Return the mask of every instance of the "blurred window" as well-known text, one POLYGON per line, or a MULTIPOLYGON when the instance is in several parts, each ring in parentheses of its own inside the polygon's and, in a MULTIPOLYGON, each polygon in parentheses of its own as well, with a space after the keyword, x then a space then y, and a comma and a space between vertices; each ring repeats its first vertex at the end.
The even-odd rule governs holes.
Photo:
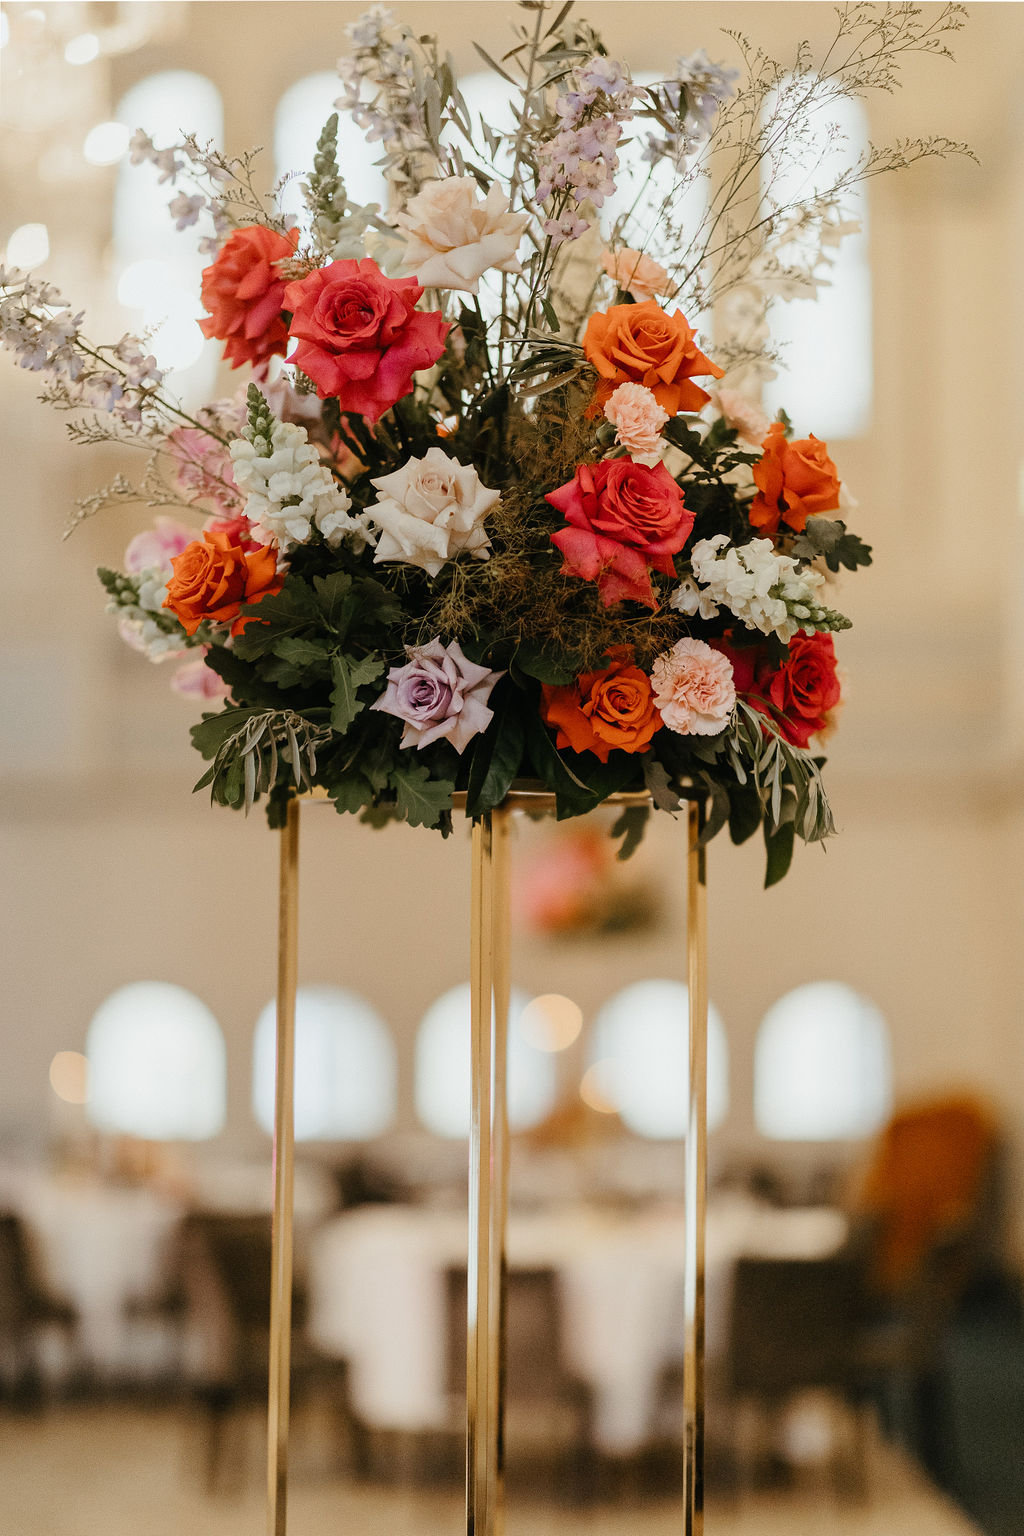
POLYGON ((882 1014, 871 1002, 841 982, 825 981, 806 984, 786 994, 769 1009, 761 1023, 756 1042, 754 1089, 756 1123, 763 1136, 781 1140, 826 1140, 865 1137, 873 1133, 887 1118, 891 1108, 891 1067, 887 1026, 882 1014))
MULTIPOLYGON (((688 1116, 689 1069, 688 990, 681 982, 665 979, 649 979, 626 986, 602 1008, 595 1021, 587 1056, 605 1101, 616 1108, 624 1124, 638 1135, 653 1139, 670 1139, 685 1136, 688 1116)), ((712 1003, 708 1008, 708 1127, 714 1129, 725 1119, 729 1102, 727 1041, 721 1016, 712 1003)))
MULTIPOLYGON (((419 1026, 415 1051, 415 1103, 420 1122, 440 1137, 467 1137, 470 1125, 471 1061, 471 994, 469 984, 462 984, 445 993, 428 1009, 419 1026)), ((530 1043, 519 1021, 529 1001, 527 994, 514 988, 510 999, 507 1086, 509 1123, 513 1130, 523 1130, 541 1122, 554 1107, 557 1091, 557 1070, 553 1054, 530 1043)))
MULTIPOLYGON (((153 328, 152 351, 161 367, 175 370, 171 383, 175 393, 187 402, 208 399, 215 381, 220 344, 205 341, 196 322, 206 313, 200 302, 201 272, 211 259, 198 251, 198 239, 209 230, 209 219, 200 213, 200 224, 178 231, 167 206, 177 193, 152 164, 132 166, 126 153, 119 162, 114 205, 114 246, 118 300, 128 312, 127 324, 134 331, 153 328)), ((170 70, 143 78, 123 96, 117 107, 117 120, 130 134, 141 126, 159 149, 181 141, 185 132, 193 132, 201 145, 211 141, 219 145, 223 137, 223 110, 220 94, 210 79, 189 70, 170 70)))
POLYGON ((199 999, 180 986, 158 981, 143 981, 123 986, 106 999, 94 1016, 87 1035, 88 1081, 88 1118, 101 1129, 153 1140, 203 1140, 218 1134, 224 1124, 226 1102, 226 1051, 217 1019, 199 999))
MULTIPOLYGON (((281 208, 305 230, 309 224, 300 185, 312 170, 317 141, 326 122, 337 109, 334 104, 341 93, 341 84, 335 71, 323 71, 301 78, 284 92, 276 108, 274 134, 274 160, 277 178, 291 177, 281 194, 281 208)), ((361 204, 376 202, 385 208, 387 201, 386 181, 380 167, 372 163, 384 155, 381 144, 369 144, 348 113, 338 112, 338 162, 350 202, 361 204)))
MULTIPOLYGON (((771 415, 784 407, 801 437, 810 432, 826 442, 862 436, 867 431, 871 415, 873 386, 872 295, 868 232, 868 207, 864 186, 856 186, 843 199, 842 217, 859 222, 860 230, 845 237, 831 253, 835 262, 819 269, 829 285, 819 289, 817 299, 775 300, 769 318, 772 340, 782 348, 777 377, 765 384, 764 403, 771 415)), ((780 204, 829 189, 849 163, 868 149, 868 126, 864 106, 855 99, 839 98, 822 108, 821 130, 824 138, 833 123, 837 134, 820 149, 816 164, 790 167, 784 175, 772 175, 772 195, 780 204)))
MULTIPOLYGON (((397 1070, 395 1046, 389 1028, 371 1006, 358 995, 331 985, 299 987, 296 1000, 295 1078, 295 1135, 297 1140, 359 1140, 371 1138, 387 1129, 395 1115, 397 1070)), ((271 1133, 274 1121, 276 1035, 276 1004, 271 1000, 260 1014, 254 1033, 252 1099, 254 1115, 263 1129, 271 1133)))

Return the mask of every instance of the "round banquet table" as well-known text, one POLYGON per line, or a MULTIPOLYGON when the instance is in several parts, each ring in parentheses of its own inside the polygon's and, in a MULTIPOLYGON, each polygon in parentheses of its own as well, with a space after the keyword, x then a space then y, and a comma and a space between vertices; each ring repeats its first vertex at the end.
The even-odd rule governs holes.
MULTIPOLYGON (((608 1454, 627 1455, 645 1443, 653 1422, 662 1367, 681 1358, 683 1334, 683 1215, 681 1206, 664 1205, 627 1214, 577 1205, 509 1216, 508 1257, 510 1268, 550 1267, 559 1275, 565 1364, 594 1393, 596 1444, 608 1454)), ((421 1431, 448 1425, 445 1269, 466 1263, 467 1229, 465 1213, 423 1207, 367 1206, 331 1219, 314 1235, 309 1258, 310 1334, 320 1349, 348 1359, 354 1407, 372 1427, 421 1431)), ((723 1353, 732 1269, 740 1255, 816 1258, 840 1248, 848 1231, 844 1215, 830 1208, 776 1209, 732 1193, 709 1202, 706 1245, 707 1347, 709 1360, 723 1353)))

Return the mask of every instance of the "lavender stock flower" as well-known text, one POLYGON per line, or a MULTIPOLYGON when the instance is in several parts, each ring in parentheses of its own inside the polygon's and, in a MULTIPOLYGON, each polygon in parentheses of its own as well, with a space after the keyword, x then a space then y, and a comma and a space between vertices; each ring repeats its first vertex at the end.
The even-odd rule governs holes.
POLYGON ((437 740, 447 739, 460 755, 474 735, 485 730, 494 715, 486 702, 494 685, 503 674, 472 663, 466 658, 457 642, 452 641, 445 648, 438 637, 425 646, 405 648, 409 659, 405 666, 389 669, 386 691, 370 708, 399 717, 406 726, 399 746, 422 749, 437 740))

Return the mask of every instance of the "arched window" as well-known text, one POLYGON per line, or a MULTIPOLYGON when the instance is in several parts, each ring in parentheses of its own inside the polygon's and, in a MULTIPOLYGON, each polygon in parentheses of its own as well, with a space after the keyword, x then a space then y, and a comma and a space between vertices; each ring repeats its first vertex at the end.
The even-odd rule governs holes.
MULTIPOLYGON (((324 125, 336 109, 334 104, 341 92, 340 80, 334 71, 322 71, 300 79, 285 91, 277 105, 274 130, 274 159, 277 177, 293 176, 282 192, 282 210, 305 228, 308 220, 299 185, 312 169, 317 142, 324 125)), ((348 113, 340 112, 338 128, 338 161, 350 203, 365 204, 375 202, 386 208, 387 188, 383 172, 373 162, 383 155, 382 145, 369 143, 348 113)))
MULTIPOLYGON (((396 1102, 396 1054, 392 1037, 384 1021, 361 997, 337 987, 324 985, 299 987, 296 999, 295 1079, 295 1135, 297 1140, 364 1140, 383 1132, 393 1120, 396 1102)), ((254 1034, 252 1094, 253 1110, 258 1123, 270 1133, 274 1122, 276 1021, 276 1004, 272 1001, 261 1011, 254 1034)))
POLYGON ((99 1129, 155 1140, 203 1140, 218 1134, 224 1124, 226 1100, 226 1052, 220 1028, 211 1011, 195 996, 180 986, 158 981, 144 981, 123 986, 106 999, 95 1014, 88 1030, 86 1049, 89 1077, 88 1116, 99 1129))
MULTIPOLYGON (((461 1137, 468 1135, 470 1123, 471 1057, 471 986, 465 983, 445 993, 425 1012, 416 1039, 414 1084, 416 1109, 421 1122, 438 1136, 461 1137)), ((529 1001, 527 994, 514 988, 510 999, 507 1079, 509 1124, 513 1130, 522 1130, 541 1122, 554 1106, 557 1089, 557 1071, 553 1054, 530 1043, 520 1025, 521 1016, 529 1001)))
MULTIPOLYGON (((616 1108, 624 1124, 639 1135, 654 1139, 673 1139, 687 1134, 689 1079, 688 994, 685 984, 669 979, 649 979, 626 986, 602 1008, 596 1019, 587 1055, 603 1100, 616 1108)), ((712 1003, 708 1016, 708 1126, 714 1129, 725 1117, 729 1103, 727 1042, 720 1014, 712 1003)))
MULTIPOLYGON (((772 340, 782 348, 777 377, 765 384, 764 404, 772 415, 781 407, 787 411, 799 436, 811 432, 827 442, 864 435, 870 420, 873 387, 872 294, 867 222, 868 208, 863 186, 858 186, 843 199, 843 214, 859 222, 859 232, 846 235, 834 252, 835 262, 820 271, 829 283, 818 290, 817 300, 775 301, 769 318, 772 340)), ((839 133, 825 148, 811 173, 796 165, 772 180, 772 195, 777 205, 830 188, 849 161, 868 147, 867 119, 862 103, 851 98, 838 98, 824 109, 823 131, 833 122, 839 133)))
POLYGON ((877 1007, 841 982, 828 981, 806 984, 786 994, 767 1011, 759 1029, 755 1053, 754 1101, 756 1123, 762 1134, 775 1140, 830 1140, 870 1136, 886 1119, 891 1107, 891 1066, 886 1022, 877 1007))
MULTIPOLYGON (((211 259, 199 253, 196 227, 177 231, 167 206, 174 194, 152 163, 133 167, 125 157, 118 167, 114 209, 114 242, 118 299, 129 313, 132 328, 156 327, 151 347, 160 366, 173 369, 172 387, 185 400, 207 398, 215 381, 219 345, 205 342, 196 322, 205 314, 200 301, 201 272, 211 259)), ((185 131, 193 131, 200 142, 223 140, 223 111, 219 92, 210 80, 190 70, 170 70, 143 78, 118 103, 117 119, 130 133, 142 126, 159 149, 179 141, 185 131)))

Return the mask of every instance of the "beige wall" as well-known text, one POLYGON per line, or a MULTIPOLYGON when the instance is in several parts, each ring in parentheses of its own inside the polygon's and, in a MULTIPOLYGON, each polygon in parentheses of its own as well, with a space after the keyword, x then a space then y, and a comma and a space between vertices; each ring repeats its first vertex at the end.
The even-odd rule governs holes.
MULTIPOLYGON (((830 779, 842 834, 825 854, 805 849, 782 887, 762 894, 758 849, 715 844, 711 864, 712 990, 729 1027, 735 1074, 728 1144, 750 1143, 750 1046, 763 1009, 788 987, 823 976, 844 979, 876 999, 891 1023, 899 1095, 969 1081, 993 1096, 1024 1146, 1020 863, 1024 840, 1020 771, 1024 710, 1019 420, 1024 329, 1017 271, 1024 225, 1020 78, 1024 17, 1019 5, 975 5, 955 65, 912 63, 904 92, 868 106, 877 136, 940 131, 973 139, 984 164, 936 163, 872 188, 871 233, 875 297, 876 408, 870 435, 834 452, 860 503, 856 526, 875 545, 878 565, 842 594, 857 627, 841 644, 851 683, 830 779)), ((106 455, 66 449, 59 421, 34 403, 31 377, 0 367, 5 584, 0 630, 0 857, 3 877, 1 1129, 29 1133, 52 1121, 46 1070, 55 1049, 80 1047, 92 1009, 120 981, 157 975, 189 985, 218 1013, 228 1038, 231 1069, 230 1137, 239 1147, 263 1145, 247 1117, 248 1033, 273 984, 274 844, 263 828, 188 796, 197 768, 187 744, 190 706, 166 693, 166 675, 122 648, 104 614, 91 568, 116 558, 143 517, 112 512, 61 546, 58 536, 69 502, 117 467, 106 455)), ((424 1005, 465 973, 467 842, 397 829, 377 835, 319 808, 308 815, 303 964, 307 979, 345 981, 375 1000, 403 1041, 403 1116, 411 1120, 409 1042, 424 1005)), ((273 102, 291 81, 335 60, 351 5, 209 3, 180 8, 182 27, 164 43, 117 62, 109 100, 151 69, 184 64, 208 72, 225 94, 229 147, 270 140, 273 102)), ((773 50, 827 26, 830 7, 804 4, 636 4, 588 7, 638 69, 704 43, 714 55, 716 27, 736 24, 773 50)), ((54 277, 99 302, 109 275, 110 172, 86 172, 73 202, 18 174, 17 136, 9 136, 3 163, 4 228, 37 217, 55 231, 54 277)), ((618 978, 681 964, 674 932, 637 946, 522 951, 524 981, 574 994, 590 1015, 618 978)), ((459 64, 473 68, 468 23, 491 49, 500 45, 506 5, 450 4, 405 6, 447 33, 459 64)), ((672 827, 644 854, 670 881, 680 853, 672 827)))

